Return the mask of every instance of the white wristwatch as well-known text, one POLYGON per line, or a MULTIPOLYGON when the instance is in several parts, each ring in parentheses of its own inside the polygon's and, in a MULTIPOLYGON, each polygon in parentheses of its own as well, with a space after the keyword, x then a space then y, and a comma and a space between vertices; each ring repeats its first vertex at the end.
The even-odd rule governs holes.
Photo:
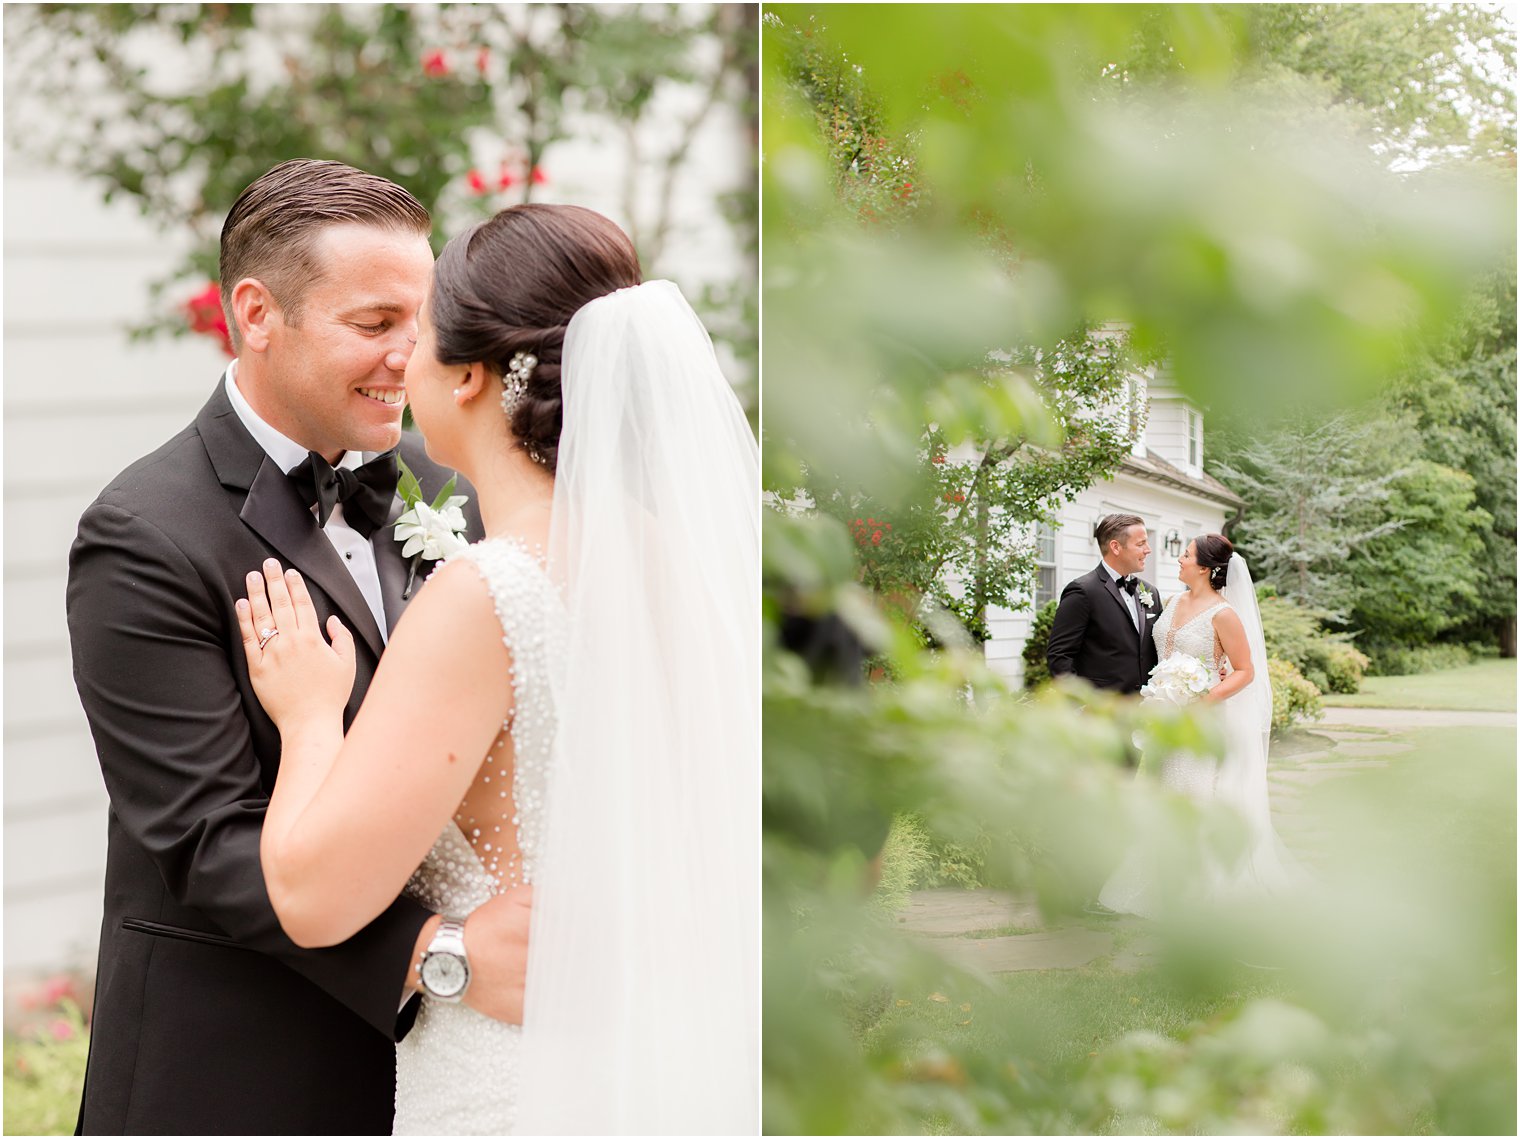
POLYGON ((464 939, 464 920, 444 916, 418 966, 421 985, 425 993, 436 1001, 456 1003, 461 1000, 469 986, 471 975, 464 939))

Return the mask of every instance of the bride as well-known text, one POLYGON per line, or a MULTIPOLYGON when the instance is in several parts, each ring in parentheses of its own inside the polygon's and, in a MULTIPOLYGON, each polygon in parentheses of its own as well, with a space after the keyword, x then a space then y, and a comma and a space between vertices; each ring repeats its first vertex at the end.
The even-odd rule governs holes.
POLYGON ((322 634, 301 576, 269 562, 237 609, 255 690, 282 733, 282 762, 263 831, 261 858, 271 899, 287 933, 303 945, 334 945, 361 929, 404 889, 445 918, 420 967, 424 1007, 398 1051, 396 1133, 756 1133, 758 1129, 758 470, 756 442, 697 317, 671 282, 643 282, 631 240, 604 216, 570 205, 525 205, 506 210, 451 241, 440 255, 406 375, 406 395, 433 459, 459 470, 476 488, 487 537, 456 549, 410 604, 347 736, 340 718, 353 681, 353 640, 336 617, 322 634), (456 924, 491 897, 523 882, 535 888, 523 1026, 504 1025, 458 1003, 470 976, 456 924))
MULTIPOLYGON (((1159 671, 1175 653, 1200 660, 1210 678, 1222 676, 1200 699, 1221 709, 1226 744, 1222 761, 1186 754, 1143 758, 1140 770, 1159 779, 1161 784, 1202 804, 1217 802, 1233 807, 1247 825, 1248 846, 1237 862, 1226 865, 1206 856, 1202 883, 1209 897, 1220 898, 1255 893, 1279 893, 1296 881, 1300 873, 1272 827, 1266 775, 1272 704, 1264 637, 1252 579, 1245 562, 1223 535, 1204 534, 1191 541, 1179 561, 1179 577, 1187 591, 1169 601, 1153 628, 1159 671)), ((1098 902, 1111 910, 1155 917, 1163 907, 1161 871, 1145 851, 1133 851, 1104 886, 1098 902)))

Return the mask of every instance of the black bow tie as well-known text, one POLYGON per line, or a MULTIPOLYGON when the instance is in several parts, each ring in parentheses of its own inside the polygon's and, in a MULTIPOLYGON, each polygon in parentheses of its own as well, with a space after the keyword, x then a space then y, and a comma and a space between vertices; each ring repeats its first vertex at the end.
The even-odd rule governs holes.
POLYGON ((318 526, 325 527, 335 505, 343 502, 345 509, 345 523, 367 538, 387 520, 399 477, 397 454, 394 448, 361 465, 356 469, 334 468, 319 454, 312 452, 288 475, 308 506, 317 506, 318 526))
POLYGON ((1136 592, 1138 585, 1138 579, 1132 575, 1120 576, 1115 583, 1121 588, 1133 596, 1136 592))

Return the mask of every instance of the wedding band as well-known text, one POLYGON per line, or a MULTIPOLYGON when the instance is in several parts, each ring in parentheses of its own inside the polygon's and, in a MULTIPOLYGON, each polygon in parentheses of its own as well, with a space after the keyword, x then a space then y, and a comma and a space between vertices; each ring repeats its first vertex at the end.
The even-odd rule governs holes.
POLYGON ((258 643, 258 647, 262 651, 268 642, 278 635, 279 629, 266 629, 260 630, 261 638, 258 643))

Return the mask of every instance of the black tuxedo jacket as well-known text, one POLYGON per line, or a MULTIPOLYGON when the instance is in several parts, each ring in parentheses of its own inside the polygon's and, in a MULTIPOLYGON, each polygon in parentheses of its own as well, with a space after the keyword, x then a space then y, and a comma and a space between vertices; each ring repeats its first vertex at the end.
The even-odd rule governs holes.
MULTIPOLYGON (((416 937, 428 913, 403 898, 348 942, 328 949, 300 950, 284 935, 267 898, 259 857, 260 830, 280 759, 280 736, 251 689, 234 609, 247 573, 272 556, 301 570, 321 619, 336 612, 354 634, 358 677, 344 717, 350 723, 378 664, 384 642, 363 596, 289 480, 244 428, 220 384, 190 427, 121 473, 83 514, 70 556, 67 604, 76 685, 93 734, 110 801, 104 909, 90 1050, 79 1128, 83 1134, 390 1134, 393 1109, 394 1041, 410 1027, 415 1001, 398 1018, 398 1005, 416 937)), ((372 536, 389 625, 400 616, 408 567, 388 525, 372 536)), ((409 435, 400 450, 430 499, 448 477, 409 435)), ((482 534, 472 501, 471 536, 482 534)))
POLYGON ((1151 629, 1162 608, 1155 586, 1142 582, 1151 595, 1151 606, 1144 606, 1137 594, 1136 601, 1142 619, 1139 631, 1130 616, 1123 594, 1101 562, 1093 571, 1071 581, 1062 592, 1048 642, 1047 661, 1052 677, 1073 673, 1099 688, 1137 693, 1158 661, 1151 629))

